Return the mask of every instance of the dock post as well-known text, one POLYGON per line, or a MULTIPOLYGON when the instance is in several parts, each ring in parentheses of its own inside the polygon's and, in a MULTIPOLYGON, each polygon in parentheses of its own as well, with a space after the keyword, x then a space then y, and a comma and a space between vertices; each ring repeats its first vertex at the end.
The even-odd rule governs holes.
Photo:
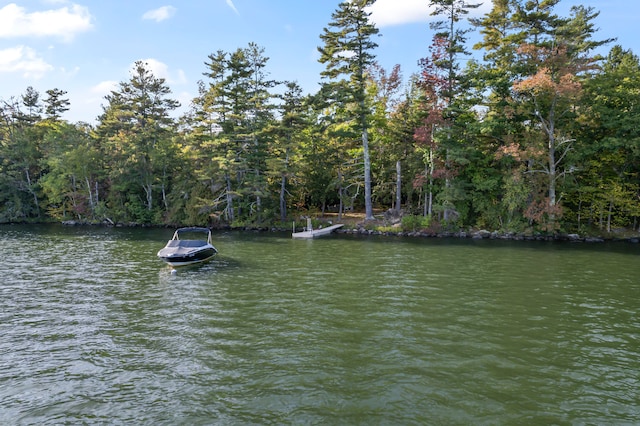
POLYGON ((312 226, 312 222, 310 217, 308 218, 307 219, 307 231, 311 231, 313 230, 312 226))

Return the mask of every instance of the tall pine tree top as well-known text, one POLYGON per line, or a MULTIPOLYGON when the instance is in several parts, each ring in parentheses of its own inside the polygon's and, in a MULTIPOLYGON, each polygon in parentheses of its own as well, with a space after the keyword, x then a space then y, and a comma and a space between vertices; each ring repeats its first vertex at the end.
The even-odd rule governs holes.
POLYGON ((321 55, 319 61, 326 65, 326 69, 320 73, 322 77, 328 79, 336 79, 342 76, 348 77, 354 101, 359 102, 364 101, 364 89, 366 85, 365 77, 366 69, 374 63, 376 57, 372 52, 378 45, 371 38, 380 32, 369 20, 370 13, 365 9, 373 4, 376 0, 354 0, 340 3, 337 10, 332 14, 332 20, 319 36, 325 45, 317 48, 321 55))

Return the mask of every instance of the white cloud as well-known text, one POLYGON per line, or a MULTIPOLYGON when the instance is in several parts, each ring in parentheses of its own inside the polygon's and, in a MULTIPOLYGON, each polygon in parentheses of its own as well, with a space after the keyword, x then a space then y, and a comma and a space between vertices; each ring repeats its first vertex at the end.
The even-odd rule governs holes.
POLYGON ((78 75, 80 71, 80 67, 76 66, 74 68, 70 69, 68 69, 64 67, 59 68, 59 70, 64 77, 68 79, 73 78, 78 75))
POLYGON ((117 90, 119 83, 115 81, 106 80, 88 88, 78 87, 69 91, 68 95, 71 105, 71 109, 65 114, 66 118, 72 122, 84 121, 92 124, 96 124, 97 117, 103 113, 102 105, 106 104, 105 96, 110 95, 112 91, 117 90))
POLYGON ((389 26, 420 22, 426 22, 430 20, 430 15, 432 8, 428 7, 428 2, 424 0, 378 0, 368 9, 371 13, 371 20, 379 27, 389 26))
POLYGON ((173 83, 180 84, 186 84, 188 81, 185 71, 181 69, 177 71, 177 77, 173 82, 173 83))
MULTIPOLYGON (((141 61, 146 64, 146 68, 150 70, 156 78, 164 78, 167 84, 184 84, 188 81, 183 70, 179 70, 175 72, 170 72, 169 67, 164 63, 152 58, 141 60, 141 61)), ((134 62, 130 67, 130 70, 134 70, 135 64, 134 62)))
POLYGON ((111 91, 116 90, 119 84, 117 81, 107 80, 108 81, 103 81, 92 87, 91 86, 90 92, 95 95, 101 95, 101 96, 109 94, 111 91))
POLYGON ((87 7, 74 4, 56 9, 34 12, 30 13, 15 3, 11 3, 0 9, 0 38, 31 37, 59 37, 66 41, 70 41, 78 34, 92 29, 92 18, 87 7))
POLYGON ((226 4, 237 14, 239 15, 239 13, 233 2, 233 0, 226 0, 226 4))
POLYGON ((142 18, 146 20, 155 20, 156 22, 160 22, 168 19, 174 16, 177 10, 174 6, 163 6, 157 9, 151 10, 145 13, 142 18))
POLYGON ((176 110, 176 113, 181 114, 185 113, 186 112, 194 97, 190 92, 184 91, 182 91, 174 95, 175 99, 179 102, 181 106, 176 110))
POLYGON ((116 91, 119 86, 119 82, 111 80, 105 80, 93 86, 89 90, 89 95, 85 94, 82 97, 84 105, 92 107, 97 110, 104 99, 105 96, 110 95, 112 91, 116 91))
POLYGON ((346 51, 341 51, 336 53, 335 56, 346 59, 353 58, 356 54, 356 52, 349 50, 344 50, 346 51))
MULTIPOLYGON (((437 18, 430 15, 435 9, 429 6, 429 2, 425 0, 377 0, 368 10, 371 14, 371 19, 377 27, 381 27, 432 21, 437 18)), ((480 16, 489 11, 491 7, 492 2, 488 0, 484 0, 481 6, 476 9, 471 10, 468 16, 473 17, 480 16)))
MULTIPOLYGON (((121 81, 107 80, 101 82, 91 87, 87 93, 78 94, 78 104, 82 104, 85 111, 95 111, 95 117, 102 113, 102 105, 106 105, 105 96, 110 95, 112 91, 118 91, 119 87, 122 82, 129 82, 130 74, 129 78, 126 78, 121 81)), ((167 85, 181 85, 186 83, 187 79, 183 70, 179 70, 174 72, 170 72, 169 67, 164 63, 152 58, 140 60, 145 64, 145 68, 150 71, 157 78, 164 78, 167 85)), ((180 94, 180 102, 188 98, 190 103, 189 95, 184 92, 180 94)), ((128 71, 131 72, 135 71, 135 62, 129 65, 128 71)))
POLYGON ((43 59, 37 56, 35 50, 25 46, 18 46, 16 47, 0 50, 0 72, 15 72, 22 73, 23 77, 37 79, 42 78, 48 72, 54 70, 53 66, 49 64, 43 59))

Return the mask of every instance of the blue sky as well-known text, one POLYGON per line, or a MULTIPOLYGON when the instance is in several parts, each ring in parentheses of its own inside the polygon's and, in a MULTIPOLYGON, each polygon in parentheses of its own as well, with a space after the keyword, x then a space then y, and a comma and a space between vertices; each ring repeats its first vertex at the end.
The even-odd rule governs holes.
MULTIPOLYGON (((64 117, 72 122, 81 121, 95 123, 105 96, 122 81, 128 81, 131 65, 138 60, 146 61, 157 77, 165 78, 174 98, 186 106, 196 94, 197 81, 202 79, 208 55, 218 50, 233 51, 253 41, 264 48, 271 77, 280 80, 296 80, 308 94, 317 90, 323 66, 317 62, 317 48, 320 44, 319 37, 341 0, 25 0, 21 1, 0 1, 0 101, 22 95, 30 85, 43 95, 46 90, 55 88, 67 91, 71 109, 64 117)), ((405 77, 418 70, 417 61, 426 54, 432 35, 428 23, 431 18, 427 0, 378 0, 372 10, 372 18, 380 30, 379 46, 375 53, 380 64, 387 69, 400 63, 405 77)), ((571 5, 581 4, 599 9, 596 39, 617 38, 616 42, 640 55, 640 32, 637 28, 640 15, 640 0, 562 0, 555 11, 566 17, 571 5)), ((490 10, 490 0, 485 0, 480 13, 490 10)), ((602 53, 608 52, 611 43, 602 53)))

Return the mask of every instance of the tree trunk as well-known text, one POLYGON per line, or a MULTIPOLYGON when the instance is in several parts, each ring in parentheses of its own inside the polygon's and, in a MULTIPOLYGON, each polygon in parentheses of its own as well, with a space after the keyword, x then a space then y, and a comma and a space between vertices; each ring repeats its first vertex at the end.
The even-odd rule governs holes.
POLYGON ((38 217, 40 217, 40 212, 39 203, 36 192, 32 189, 32 183, 30 178, 30 174, 28 169, 25 169, 28 191, 32 194, 34 198, 34 202, 36 209, 38 217))
POLYGON ((371 170, 369 149, 368 142, 368 133, 366 128, 364 126, 362 136, 363 145, 364 161, 364 174, 365 196, 365 220, 374 220, 372 202, 371 179, 371 170))
POLYGON ((145 190, 146 198, 147 210, 151 211, 152 209, 153 196, 152 191, 152 185, 149 183, 145 183, 143 186, 144 192, 145 190))
POLYGON ((426 217, 428 216, 428 198, 429 198, 426 190, 425 189, 424 196, 424 201, 423 212, 423 216, 426 217))
POLYGON ((286 175, 283 173, 281 177, 281 183, 279 199, 280 209, 280 214, 281 222, 284 222, 286 219, 286 201, 285 197, 286 191, 286 175))
POLYGON ((401 163, 399 159, 396 163, 396 205, 395 207, 397 212, 399 213, 401 209, 401 196, 402 190, 401 167, 401 163))
POLYGON ((548 190, 549 196, 550 218, 552 222, 555 220, 555 216, 556 194, 556 176, 557 178, 555 151, 555 138, 553 134, 549 134, 549 177, 549 186, 548 190))
POLYGON ((71 201, 74 208, 75 213, 80 221, 81 219, 82 221, 82 217, 78 212, 76 196, 77 198, 77 188, 76 177, 73 173, 71 176, 71 183, 72 187, 71 196, 71 201))
POLYGON ((289 166, 289 149, 287 148, 285 155, 285 171, 282 175, 281 185, 280 192, 280 210, 281 220, 283 223, 286 219, 287 214, 286 201, 286 182, 287 174, 289 166))
POLYGON ((260 186, 260 172, 257 168, 255 172, 256 176, 256 186, 255 184, 256 192, 256 214, 258 223, 262 222, 261 221, 262 203, 262 199, 260 193, 261 189, 260 186))
POLYGON ((342 173, 340 169, 338 172, 338 181, 339 189, 338 187, 339 197, 338 222, 339 221, 341 221, 344 207, 343 198, 342 175, 342 173))
POLYGON ((233 201, 231 193, 231 180, 229 174, 225 174, 226 186, 227 186, 226 191, 226 196, 227 204, 226 208, 227 216, 227 220, 231 223, 235 220, 234 215, 233 201))
POLYGON ((85 182, 87 186, 87 189, 89 197, 89 205, 93 214, 94 210, 95 212, 95 204, 92 191, 91 184, 88 177, 85 177, 85 182))
POLYGON ((162 199, 164 207, 165 207, 165 211, 169 211, 169 206, 167 198, 166 189, 167 174, 166 165, 163 169, 162 188, 161 187, 162 193, 162 199))
POLYGON ((433 149, 429 149, 429 163, 426 171, 428 178, 428 193, 425 198, 425 203, 426 209, 425 216, 431 217, 433 213, 433 180, 434 166, 435 168, 434 161, 434 153, 433 149))

